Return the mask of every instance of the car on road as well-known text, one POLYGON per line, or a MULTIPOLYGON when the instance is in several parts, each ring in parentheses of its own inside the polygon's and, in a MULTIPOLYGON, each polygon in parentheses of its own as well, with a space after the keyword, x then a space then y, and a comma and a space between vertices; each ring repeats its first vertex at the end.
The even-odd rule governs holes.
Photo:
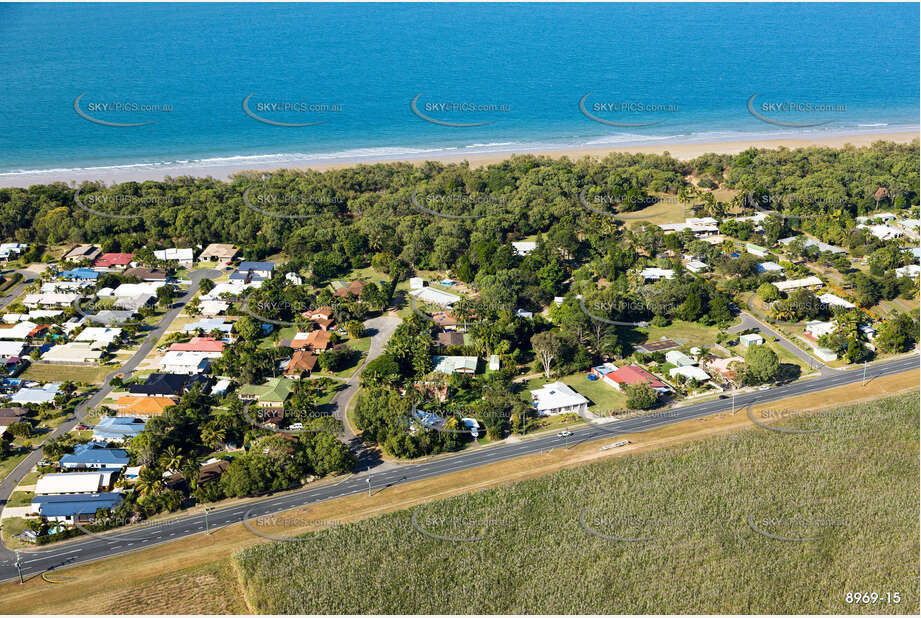
POLYGON ((760 391, 764 391, 767 390, 771 388, 770 385, 762 385, 758 387, 759 392, 760 391))
POLYGON ((40 460, 37 465, 40 467, 44 467, 51 466, 52 462, 45 460, 40 460))
POLYGON ((89 428, 88 426, 81 424, 80 425, 76 425, 74 429, 78 431, 88 430, 89 428))
POLYGON ((562 431, 555 435, 558 437, 568 437, 573 435, 573 432, 568 430, 564 430, 566 431, 562 431))

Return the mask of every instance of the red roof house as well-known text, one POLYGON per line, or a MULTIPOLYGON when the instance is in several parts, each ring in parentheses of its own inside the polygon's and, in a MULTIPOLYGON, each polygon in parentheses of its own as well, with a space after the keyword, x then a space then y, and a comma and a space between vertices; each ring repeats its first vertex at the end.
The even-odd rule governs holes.
POLYGON ((628 365, 605 374, 603 379, 619 390, 623 390, 626 386, 637 384, 646 383, 658 392, 663 393, 670 391, 670 388, 652 374, 638 366, 634 365, 628 365))
POLYGON ((224 349, 224 342, 218 340, 212 337, 194 337, 187 343, 175 343, 170 346, 169 351, 203 352, 222 353, 224 349))
POLYGON ((134 258, 134 254, 124 253, 105 253, 95 262, 94 266, 102 268, 115 267, 125 267, 129 265, 134 258))

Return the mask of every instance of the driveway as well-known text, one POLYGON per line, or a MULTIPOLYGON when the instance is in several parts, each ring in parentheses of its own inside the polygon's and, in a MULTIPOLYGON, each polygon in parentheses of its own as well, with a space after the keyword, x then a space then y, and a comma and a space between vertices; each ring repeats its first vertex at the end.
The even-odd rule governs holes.
MULTIPOLYGON (((131 358, 119 368, 106 375, 103 383, 99 388, 88 400, 76 407, 74 415, 54 429, 45 440, 62 435, 72 430, 90 410, 100 405, 112 390, 110 381, 117 374, 121 374, 125 378, 129 377, 136 367, 151 351, 170 325, 197 291, 202 278, 215 278, 221 274, 218 270, 200 270, 191 274, 192 285, 183 295, 178 298, 153 330, 149 331, 143 343, 131 358)), ((34 448, 30 454, 0 482, 0 505, 5 505, 13 490, 19 482, 42 458, 42 450, 40 446, 34 448)), ((0 559, 12 557, 12 553, 0 542, 0 559)))
POLYGON ((734 333, 749 329, 758 329, 765 335, 776 338, 779 344, 805 363, 811 368, 819 370, 821 375, 826 376, 834 375, 839 371, 829 367, 822 362, 800 348, 765 323, 759 320, 751 314, 745 311, 741 311, 741 324, 726 329, 728 333, 734 333))

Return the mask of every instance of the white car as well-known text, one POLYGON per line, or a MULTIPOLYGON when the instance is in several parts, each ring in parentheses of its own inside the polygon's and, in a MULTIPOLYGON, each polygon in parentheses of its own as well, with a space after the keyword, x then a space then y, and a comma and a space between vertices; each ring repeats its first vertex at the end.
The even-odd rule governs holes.
POLYGON ((555 435, 558 437, 568 437, 573 435, 572 431, 565 430, 555 435))
POLYGON ((769 385, 762 385, 758 387, 759 392, 760 391, 764 391, 767 390, 771 388, 769 385))

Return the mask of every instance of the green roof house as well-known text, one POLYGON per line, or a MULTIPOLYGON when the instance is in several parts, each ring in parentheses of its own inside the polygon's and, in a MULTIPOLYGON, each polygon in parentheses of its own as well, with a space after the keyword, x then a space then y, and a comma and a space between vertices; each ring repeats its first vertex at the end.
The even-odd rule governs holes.
POLYGON ((241 387, 238 392, 241 399, 245 401, 255 401, 258 407, 262 407, 281 408, 290 394, 293 387, 293 382, 279 377, 267 379, 266 384, 258 385, 251 384, 241 387))

